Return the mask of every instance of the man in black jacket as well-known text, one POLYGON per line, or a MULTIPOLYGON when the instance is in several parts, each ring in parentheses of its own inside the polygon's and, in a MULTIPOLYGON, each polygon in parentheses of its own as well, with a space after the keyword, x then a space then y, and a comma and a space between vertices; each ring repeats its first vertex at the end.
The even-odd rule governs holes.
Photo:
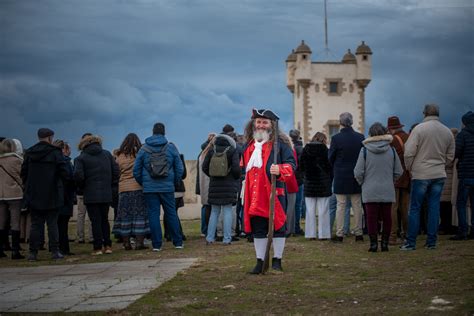
POLYGON ((27 150, 25 154, 24 161, 22 165, 21 176, 25 185, 24 202, 31 212, 31 227, 29 241, 30 253, 28 259, 30 261, 36 261, 38 252, 41 246, 41 231, 47 221, 50 250, 52 254, 52 259, 62 259, 63 255, 59 251, 59 236, 57 223, 60 207, 64 205, 63 185, 63 181, 68 179, 69 175, 61 150, 57 147, 52 145, 54 132, 47 128, 40 128, 37 133, 39 142, 27 150))
POLYGON ((474 112, 468 111, 462 118, 463 128, 456 138, 455 149, 455 159, 458 159, 457 165, 458 179, 459 179, 457 201, 456 200, 459 225, 458 235, 449 238, 452 240, 459 240, 474 239, 474 112), (469 236, 467 236, 468 230, 468 224, 466 218, 466 207, 468 198, 470 199, 471 213, 471 230, 469 236))

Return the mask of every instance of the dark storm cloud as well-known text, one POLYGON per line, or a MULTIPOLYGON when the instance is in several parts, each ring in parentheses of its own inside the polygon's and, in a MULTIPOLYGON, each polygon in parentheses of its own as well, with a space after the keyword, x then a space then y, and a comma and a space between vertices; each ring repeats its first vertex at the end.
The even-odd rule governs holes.
MULTIPOLYGON (((224 124, 231 123, 241 132, 253 106, 272 107, 281 115, 283 127, 288 131, 292 123, 292 97, 285 86, 285 57, 304 38, 313 49, 313 60, 324 59, 323 1, 110 1, 21 1, 5 0, 0 2, 0 74, 0 104, 7 120, 0 128, 0 135, 21 138, 28 146, 34 142, 35 129, 41 126, 52 126, 58 136, 75 143, 83 132, 90 131, 103 135, 108 149, 116 147, 128 132, 136 132, 143 138, 149 135, 154 122, 163 120, 167 125, 167 134, 189 158, 193 157, 209 131, 220 131, 224 124)), ((423 103, 432 102, 440 103, 442 119, 448 126, 458 126, 461 114, 473 107, 474 41, 473 6, 471 1, 416 1, 344 1, 328 0, 330 42, 332 60, 340 60, 347 48, 355 49, 362 39, 373 49, 373 78, 366 92, 366 122, 385 121, 388 115, 398 114, 407 125, 421 120, 423 103)))

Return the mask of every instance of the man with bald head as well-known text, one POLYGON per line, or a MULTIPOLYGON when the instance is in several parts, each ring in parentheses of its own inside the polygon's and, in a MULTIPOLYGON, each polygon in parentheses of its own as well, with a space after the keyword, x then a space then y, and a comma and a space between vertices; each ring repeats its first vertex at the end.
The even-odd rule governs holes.
POLYGON ((408 232, 405 244, 400 249, 406 251, 415 250, 420 221, 420 210, 424 200, 427 196, 428 208, 427 231, 427 240, 424 247, 431 250, 436 248, 437 234, 439 224, 440 198, 446 177, 446 165, 451 163, 454 159, 455 147, 454 138, 451 130, 440 122, 439 117, 439 107, 435 104, 427 104, 423 110, 424 120, 413 129, 406 143, 404 156, 406 168, 411 174, 412 181, 410 201, 408 232))

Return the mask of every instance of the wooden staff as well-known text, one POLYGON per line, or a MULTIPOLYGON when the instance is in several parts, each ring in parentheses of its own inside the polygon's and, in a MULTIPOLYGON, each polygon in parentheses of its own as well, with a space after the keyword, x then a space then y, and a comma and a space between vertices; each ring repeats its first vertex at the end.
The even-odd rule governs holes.
MULTIPOLYGON (((267 239, 268 239, 266 249, 264 261, 262 269, 262 274, 264 274, 268 271, 269 267, 270 257, 270 250, 272 243, 274 231, 274 217, 275 209, 276 187, 276 175, 271 174, 271 191, 270 200, 269 219, 267 239)), ((278 118, 275 122, 275 138, 273 146, 274 159, 273 164, 276 165, 278 161, 277 161, 279 145, 278 142, 279 135, 278 130, 278 118)))

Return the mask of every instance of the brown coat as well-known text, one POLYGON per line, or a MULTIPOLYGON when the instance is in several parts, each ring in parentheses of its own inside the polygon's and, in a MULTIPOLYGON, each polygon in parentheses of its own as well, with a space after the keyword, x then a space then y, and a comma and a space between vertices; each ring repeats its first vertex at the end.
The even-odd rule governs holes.
POLYGON ((23 198, 23 190, 21 185, 22 181, 20 174, 23 161, 21 157, 14 153, 10 153, 6 154, 0 155, 0 200, 15 200, 23 198), (5 167, 6 171, 3 169, 5 167))
POLYGON ((142 187, 138 184, 134 178, 133 173, 133 169, 135 161, 135 157, 130 156, 122 154, 115 157, 118 164, 120 170, 119 189, 119 193, 133 191, 142 190, 142 187))
POLYGON ((391 145, 396 151, 398 155, 403 169, 403 173, 400 177, 395 183, 396 188, 410 188, 410 177, 408 172, 407 172, 404 160, 404 146, 408 139, 409 135, 402 130, 396 132, 393 136, 393 141, 392 139, 391 145))

